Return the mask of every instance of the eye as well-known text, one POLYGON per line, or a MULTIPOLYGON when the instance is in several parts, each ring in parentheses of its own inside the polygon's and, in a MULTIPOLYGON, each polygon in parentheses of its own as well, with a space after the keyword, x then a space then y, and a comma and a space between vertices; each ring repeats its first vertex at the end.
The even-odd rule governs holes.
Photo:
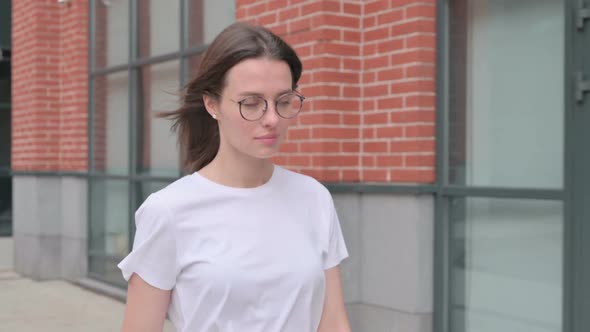
POLYGON ((244 99, 240 102, 242 106, 250 108, 254 108, 259 107, 263 104, 263 102, 260 98, 253 96, 252 97, 248 97, 244 99))
POLYGON ((277 104, 281 106, 286 106, 291 105, 294 101, 295 96, 293 95, 287 95, 282 97, 277 100, 277 104))

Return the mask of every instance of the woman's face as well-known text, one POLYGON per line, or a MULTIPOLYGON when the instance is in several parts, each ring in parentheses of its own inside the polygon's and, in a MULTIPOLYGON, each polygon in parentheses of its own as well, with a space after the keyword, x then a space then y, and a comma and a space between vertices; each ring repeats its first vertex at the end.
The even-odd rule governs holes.
POLYGON ((220 153, 236 153, 260 159, 266 159, 272 157, 279 149, 280 144, 285 138, 290 120, 278 115, 276 109, 276 100, 287 93, 292 92, 292 79, 290 69, 286 62, 265 58, 255 58, 242 61, 229 70, 226 75, 225 86, 217 100, 205 96, 205 104, 210 114, 215 115, 219 125, 220 135, 220 153), (252 101, 260 101, 264 104, 262 99, 251 98, 257 96, 267 100, 268 107, 260 119, 253 121, 248 121, 241 116, 238 102, 242 101, 242 112, 247 116, 248 107, 254 109, 252 101))

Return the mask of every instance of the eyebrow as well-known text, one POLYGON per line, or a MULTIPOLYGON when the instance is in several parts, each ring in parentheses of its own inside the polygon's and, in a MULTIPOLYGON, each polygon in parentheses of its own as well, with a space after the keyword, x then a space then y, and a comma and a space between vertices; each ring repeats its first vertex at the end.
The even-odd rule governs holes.
MULTIPOLYGON (((238 94, 238 96, 252 96, 252 95, 264 97, 264 96, 262 93, 256 92, 245 91, 238 94)), ((290 93, 294 91, 292 89, 288 89, 280 92, 275 95, 275 97, 278 97, 288 93, 290 93)))

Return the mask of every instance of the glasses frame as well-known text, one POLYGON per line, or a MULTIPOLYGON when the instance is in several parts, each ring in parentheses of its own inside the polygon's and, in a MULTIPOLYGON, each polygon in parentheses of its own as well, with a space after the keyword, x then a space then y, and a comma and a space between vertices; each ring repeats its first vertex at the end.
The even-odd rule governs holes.
MULTIPOLYGON (((224 96, 218 93, 215 93, 221 97, 227 99, 239 105, 239 112, 242 118, 247 121, 257 121, 264 117, 268 109, 268 105, 269 103, 267 99, 257 95, 248 96, 238 101, 232 99, 224 96), (265 105, 261 114, 258 118, 254 119, 249 119, 245 117, 242 111, 242 103, 247 99, 251 97, 256 97, 264 101, 265 105)), ((302 94, 294 90, 294 91, 280 96, 274 100, 275 110, 278 116, 285 119, 291 119, 297 116, 300 112, 303 107, 304 100, 306 99, 302 94), (301 103, 298 111, 291 117, 287 117, 281 114, 278 109, 278 100, 283 97, 288 95, 292 94, 300 99, 301 103)))

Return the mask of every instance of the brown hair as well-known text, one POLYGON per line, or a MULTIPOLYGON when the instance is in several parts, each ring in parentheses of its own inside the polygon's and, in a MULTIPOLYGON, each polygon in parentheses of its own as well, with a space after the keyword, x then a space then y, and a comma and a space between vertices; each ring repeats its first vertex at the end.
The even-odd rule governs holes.
POLYGON ((292 78, 292 89, 296 88, 302 72, 302 64, 294 50, 282 39, 264 27, 237 22, 224 29, 210 45, 204 55, 200 64, 197 76, 184 87, 180 108, 174 111, 162 113, 160 116, 173 120, 172 129, 177 132, 181 151, 183 165, 188 173, 196 172, 211 162, 217 154, 220 142, 219 130, 217 121, 210 116, 204 105, 203 96, 207 95, 217 99, 219 94, 225 85, 226 73, 234 66, 244 60, 252 58, 266 57, 286 62, 289 66, 292 78))

